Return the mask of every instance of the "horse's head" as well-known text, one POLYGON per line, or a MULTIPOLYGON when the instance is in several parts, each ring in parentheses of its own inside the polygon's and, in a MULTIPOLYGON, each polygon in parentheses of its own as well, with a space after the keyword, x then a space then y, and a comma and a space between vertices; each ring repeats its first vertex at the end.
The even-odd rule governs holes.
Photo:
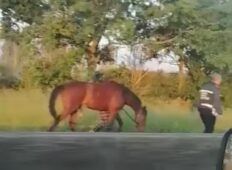
POLYGON ((137 126, 136 124, 137 131, 142 132, 143 132, 145 127, 146 121, 147 111, 146 107, 141 107, 137 113, 136 116, 136 120, 137 126))

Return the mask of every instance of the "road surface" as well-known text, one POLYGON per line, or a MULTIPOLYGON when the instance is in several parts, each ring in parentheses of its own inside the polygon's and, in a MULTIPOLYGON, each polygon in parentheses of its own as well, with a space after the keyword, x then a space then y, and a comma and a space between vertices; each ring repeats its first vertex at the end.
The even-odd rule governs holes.
POLYGON ((213 134, 209 135, 201 134, 162 134, 118 133, 59 133, 55 132, 49 133, 42 133, 36 132, 34 133, 0 133, 0 170, 133 170, 214 170, 215 168, 221 140, 223 134, 213 134))

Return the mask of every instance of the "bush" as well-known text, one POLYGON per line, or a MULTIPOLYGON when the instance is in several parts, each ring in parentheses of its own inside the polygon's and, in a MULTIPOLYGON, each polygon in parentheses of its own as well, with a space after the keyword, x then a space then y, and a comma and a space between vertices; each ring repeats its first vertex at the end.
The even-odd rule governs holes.
POLYGON ((132 89, 135 93, 144 98, 148 98, 157 99, 168 100, 172 99, 181 98, 187 100, 191 99, 192 100, 193 100, 195 96, 197 91, 197 87, 193 85, 193 84, 188 76, 185 77, 185 80, 184 85, 181 90, 182 91, 178 91, 178 87, 179 83, 178 74, 167 74, 160 72, 147 72, 139 70, 130 70, 122 67, 122 68, 110 70, 109 70, 105 72, 104 71, 105 79, 117 80, 116 81, 121 83, 132 89))
POLYGON ((13 77, 0 77, 0 88, 9 88, 18 89, 20 85, 20 80, 15 77, 11 76, 13 77))
MULTIPOLYGON (((201 75, 196 75, 194 81, 193 78, 185 75, 181 90, 179 90, 179 83, 180 79, 178 74, 168 74, 160 72, 149 72, 138 70, 130 70, 124 67, 117 68, 107 69, 103 71, 103 79, 114 80, 128 87, 133 91, 140 97, 147 100, 152 101, 157 100, 167 101, 179 98, 183 100, 191 100, 194 104, 198 100, 199 90, 202 84, 207 81, 205 76, 201 75)), ((88 69, 83 69, 83 67, 81 71, 78 65, 77 70, 73 71, 76 72, 72 78, 71 71, 73 67, 76 62, 76 57, 75 53, 69 53, 65 55, 59 55, 55 57, 50 60, 47 58, 41 58, 33 61, 24 68, 23 73, 23 79, 22 83, 24 87, 27 86, 27 83, 37 87, 43 88, 51 87, 64 82, 73 78, 78 80, 89 81, 88 73, 88 69)), ((231 88, 232 80, 231 76, 226 76, 227 78, 223 82, 221 91, 224 98, 224 103, 225 107, 232 107, 232 93, 231 88)))
POLYGON ((46 57, 42 58, 34 59, 30 61, 23 67, 22 76, 22 86, 25 87, 32 87, 30 86, 43 88, 52 87, 56 85, 64 82, 73 78, 71 76, 71 71, 72 67, 76 61, 77 60, 77 56, 75 52, 71 51, 72 52, 56 54, 58 55, 57 56, 51 57, 46 57))
MULTIPOLYGON (((178 91, 178 82, 179 84, 178 74, 168 74, 156 72, 147 72, 135 70, 130 70, 126 68, 122 67, 121 68, 109 70, 104 72, 105 79, 114 80, 125 85, 134 91, 136 94, 145 99, 152 100, 160 99, 166 101, 179 98, 185 100, 189 100, 193 102, 191 103, 196 103, 198 99, 199 94, 199 90, 202 84, 208 81, 207 77, 203 75, 199 75, 195 81, 191 80, 193 78, 186 75, 184 85, 180 91, 178 91)), ((223 103, 225 107, 232 107, 232 92, 231 88, 232 80, 232 75, 226 75, 224 79, 222 84, 221 91, 223 98, 223 103)))
POLYGON ((222 99, 223 103, 225 107, 230 107, 231 109, 232 105, 232 92, 231 88, 232 82, 232 75, 229 75, 225 77, 223 81, 221 89, 222 99))
POLYGON ((20 80, 13 75, 11 75, 9 69, 8 71, 7 67, 0 65, 0 88, 12 88, 16 89, 18 88, 20 84, 20 80))

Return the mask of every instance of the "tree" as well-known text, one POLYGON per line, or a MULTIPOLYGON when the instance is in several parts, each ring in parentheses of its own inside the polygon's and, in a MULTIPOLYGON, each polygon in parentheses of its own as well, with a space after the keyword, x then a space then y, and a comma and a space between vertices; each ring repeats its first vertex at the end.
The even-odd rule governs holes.
MULTIPOLYGON (((74 0, 61 0, 63 1, 51 0, 47 1, 43 0, 33 2, 29 0, 15 1, 6 1, 2 0, 0 7, 3 14, 3 18, 1 22, 3 26, 3 34, 6 38, 9 33, 15 37, 22 48, 26 48, 30 53, 30 57, 40 55, 36 51, 34 40, 39 40, 45 50, 51 51, 62 48, 70 47, 78 51, 79 56, 85 54, 91 75, 99 59, 107 60, 107 56, 99 57, 102 53, 99 49, 99 42, 103 35, 114 42, 132 45, 140 43, 145 44, 155 53, 159 50, 165 48, 173 51, 180 56, 179 62, 180 70, 180 84, 179 88, 181 91, 184 74, 183 73, 184 67, 188 67, 190 76, 194 82, 198 81, 195 74, 198 70, 204 69, 207 74, 213 68, 232 68, 225 62, 231 62, 230 54, 232 50, 230 43, 231 37, 232 24, 230 16, 232 10, 226 7, 231 4, 230 0, 222 4, 215 0, 198 0, 194 1, 182 0, 160 0, 160 2, 148 0, 85 0, 76 1, 74 0), (29 25, 20 31, 15 30, 13 25, 23 21, 29 25)), ((22 55, 25 59, 27 55, 22 55)))
POLYGON ((214 0, 213 1, 205 0, 190 1, 186 0, 177 0, 173 1, 165 0, 161 2, 164 6, 165 15, 159 19, 160 24, 157 28, 151 38, 147 40, 148 45, 156 51, 160 49, 166 48, 175 52, 179 57, 179 91, 181 92, 184 80, 184 72, 183 74, 184 67, 187 67, 189 75, 194 83, 200 82, 199 74, 201 74, 202 70, 207 74, 214 70, 219 71, 228 66, 226 63, 231 62, 231 57, 227 56, 231 51, 232 44, 227 42, 232 41, 231 32, 231 18, 230 17, 232 9, 222 10, 227 6, 231 4, 231 2, 225 2, 221 6, 218 1, 214 0))
POLYGON ((13 38, 11 37, 15 34, 12 33, 19 32, 21 29, 22 25, 32 25, 33 23, 37 23, 40 21, 41 17, 45 11, 47 11, 49 7, 46 1, 40 0, 36 1, 30 0, 1 0, 0 5, 2 16, 1 25, 2 23, 2 31, 5 38, 13 38))
POLYGON ((222 68, 226 62, 230 60, 226 53, 230 52, 231 48, 230 42, 228 43, 231 39, 231 22, 232 20, 230 16, 232 12, 231 9, 224 10, 226 6, 230 5, 231 1, 226 2, 222 5, 216 0, 211 1, 207 0, 199 1, 175 0, 177 1, 166 1, 166 5, 167 9, 171 14, 168 18, 167 25, 161 26, 156 33, 165 41, 157 42, 163 44, 164 46, 168 46, 177 51, 182 51, 188 49, 192 49, 196 50, 198 54, 202 55, 202 60, 206 60, 210 63, 222 68), (220 58, 225 62, 219 62, 220 58))

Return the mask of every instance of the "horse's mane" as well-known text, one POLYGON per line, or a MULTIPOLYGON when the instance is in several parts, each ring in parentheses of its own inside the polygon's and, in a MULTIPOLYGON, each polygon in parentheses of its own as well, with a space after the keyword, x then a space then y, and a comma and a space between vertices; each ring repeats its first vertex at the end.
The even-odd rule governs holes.
POLYGON ((141 100, 140 99, 134 92, 124 85, 115 81, 111 80, 105 82, 109 82, 114 83, 119 85, 123 88, 124 94, 130 95, 132 97, 136 99, 139 103, 140 104, 141 104, 141 100))
POLYGON ((139 97, 131 90, 127 87, 123 85, 125 90, 125 93, 127 93, 137 100, 138 100, 141 105, 141 101, 139 97))
POLYGON ((135 111, 136 113, 141 107, 141 103, 142 103, 139 97, 131 90, 127 87, 123 85, 120 85, 123 87, 124 95, 124 96, 126 100, 126 104, 132 107, 135 111))

